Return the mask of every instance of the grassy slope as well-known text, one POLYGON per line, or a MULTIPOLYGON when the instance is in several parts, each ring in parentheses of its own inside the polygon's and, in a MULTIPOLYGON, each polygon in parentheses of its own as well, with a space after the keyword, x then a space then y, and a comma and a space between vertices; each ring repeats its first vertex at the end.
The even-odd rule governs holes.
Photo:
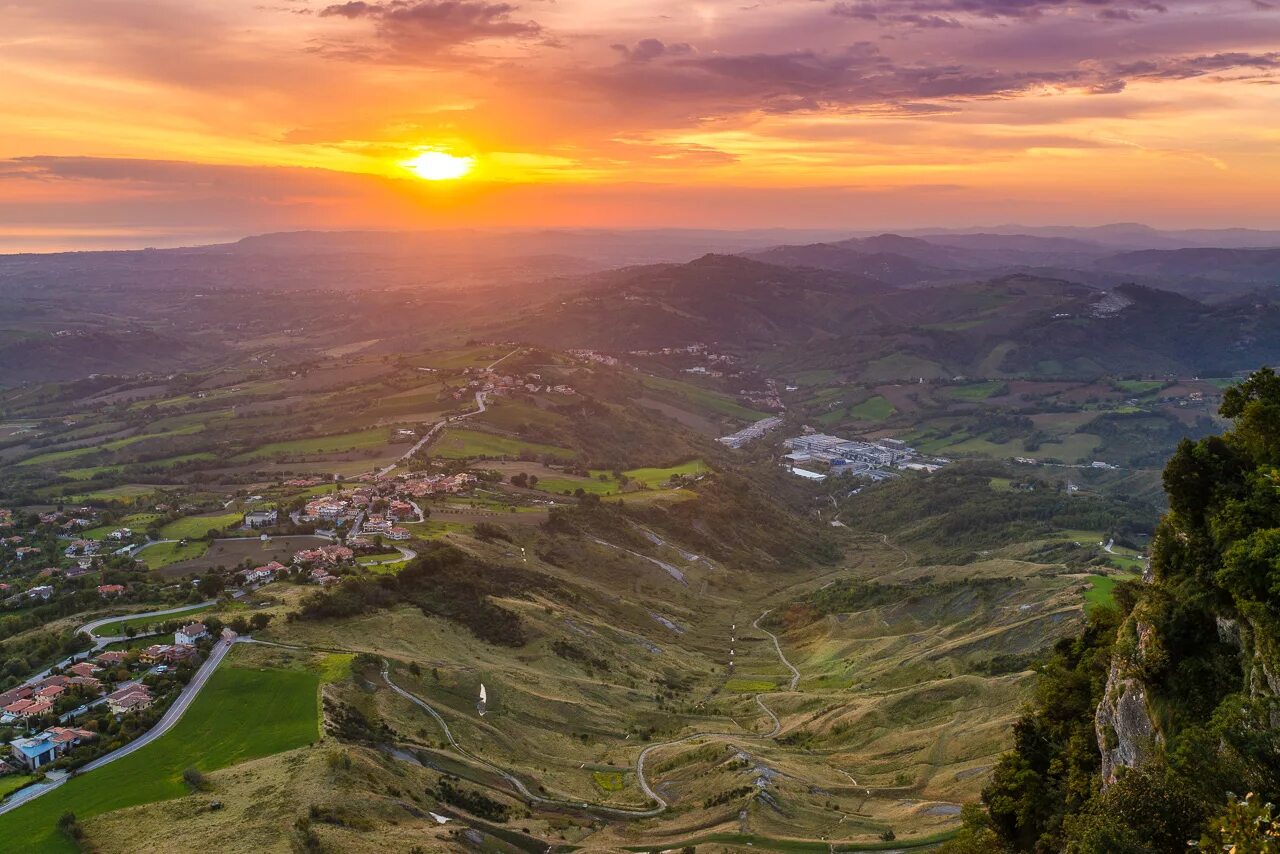
POLYGON ((334 435, 270 443, 232 458, 237 462, 250 461, 268 457, 292 454, 314 454, 380 447, 387 444, 388 438, 387 431, 381 428, 366 430, 334 435))
POLYGON ((433 444, 430 449, 431 455, 452 459, 458 459, 479 456, 515 456, 525 453, 550 455, 563 458, 570 458, 577 456, 570 450, 542 444, 517 440, 477 431, 461 429, 448 429, 444 436, 433 444))
POLYGON ((188 793, 181 772, 192 766, 208 771, 305 745, 317 739, 318 679, 315 674, 300 671, 254 670, 223 664, 177 726, 161 739, 122 759, 70 781, 55 791, 0 817, 0 840, 21 840, 24 852, 75 852, 77 847, 57 833, 55 823, 64 812, 73 811, 80 819, 139 804, 178 797, 188 793))

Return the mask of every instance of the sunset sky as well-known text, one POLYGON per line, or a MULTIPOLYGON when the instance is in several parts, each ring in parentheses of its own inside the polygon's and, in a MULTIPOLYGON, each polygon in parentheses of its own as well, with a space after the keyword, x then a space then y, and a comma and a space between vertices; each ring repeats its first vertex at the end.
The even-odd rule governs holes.
POLYGON ((284 229, 464 226, 635 226, 885 228, 932 225, 1087 224, 1134 220, 1161 226, 1280 226, 1280 0, 559 0, 180 0, 10 0, 0 3, 0 250, 191 244, 284 229), (427 181, 403 165, 426 150, 468 159, 469 173, 455 180, 427 181))

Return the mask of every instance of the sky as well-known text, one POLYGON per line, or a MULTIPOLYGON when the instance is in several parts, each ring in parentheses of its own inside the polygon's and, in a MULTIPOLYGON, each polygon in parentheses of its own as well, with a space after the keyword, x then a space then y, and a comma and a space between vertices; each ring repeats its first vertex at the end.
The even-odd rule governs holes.
POLYGON ((290 229, 514 227, 886 228, 1139 221, 1166 227, 1280 226, 1280 0, 347 0, 0 0, 0 251, 182 245, 290 229), (456 181, 426 181, 403 165, 426 150, 467 159, 471 172, 456 181))

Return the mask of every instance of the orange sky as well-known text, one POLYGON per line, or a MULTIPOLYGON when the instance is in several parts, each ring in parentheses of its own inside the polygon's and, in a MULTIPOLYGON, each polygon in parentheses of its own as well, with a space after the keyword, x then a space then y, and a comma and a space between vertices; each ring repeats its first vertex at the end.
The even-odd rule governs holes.
POLYGON ((337 4, 316 0, 11 0, 0 10, 0 250, 191 243, 290 228, 501 226, 893 227, 1138 220, 1161 226, 1280 226, 1280 5, 1254 0, 1191 2, 1140 0, 524 0, 359 0, 337 4), (400 164, 425 148, 475 158, 472 173, 458 182, 423 182, 400 164))

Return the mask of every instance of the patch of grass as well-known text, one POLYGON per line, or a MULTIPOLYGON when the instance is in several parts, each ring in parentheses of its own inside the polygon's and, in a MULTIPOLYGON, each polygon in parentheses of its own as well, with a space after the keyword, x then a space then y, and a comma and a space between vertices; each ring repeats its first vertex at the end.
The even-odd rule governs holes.
POLYGON ((24 466, 54 463, 89 455, 101 451, 115 451, 147 440, 199 433, 203 431, 204 425, 194 424, 183 428, 163 432, 126 437, 101 444, 41 454, 21 461, 17 465, 24 466))
POLYGON ((163 568, 172 564, 188 560, 192 560, 203 556, 207 549, 207 545, 204 541, 194 540, 184 544, 176 542, 160 543, 149 546, 136 553, 136 558, 141 560, 152 570, 163 568))
POLYGON ((246 462, 271 457, 281 456, 330 453, 381 447, 388 444, 389 435, 387 430, 380 428, 319 437, 306 438, 270 443, 232 458, 232 462, 246 462))
POLYGON ((849 411, 850 415, 861 420, 883 420, 897 412, 890 402, 879 394, 852 407, 849 411))
POLYGON ((95 632, 100 636, 116 636, 121 635, 130 627, 137 629, 174 620, 184 619, 208 612, 214 606, 207 605, 173 614, 155 617, 143 617, 127 618, 100 626, 95 632))
POLYGON ((366 555, 362 555, 356 558, 356 563, 367 566, 371 564, 380 564, 385 562, 399 559, 402 554, 398 551, 391 551, 382 553, 366 555))
POLYGON ((775 680, 762 679, 732 678, 726 681, 724 688, 726 691, 738 693, 757 693, 774 691, 778 688, 775 680))
MULTIPOLYGON (((590 470, 590 478, 565 476, 561 477, 547 477, 539 479, 536 488, 553 494, 572 493, 580 488, 586 493, 606 496, 619 494, 619 484, 610 471, 590 470)), ((649 489, 656 489, 670 481, 672 477, 701 474, 710 471, 709 467, 700 458, 669 467, 645 467, 627 470, 622 473, 632 481, 639 483, 649 489)))
POLYGON ((989 381, 944 387, 943 393, 952 399, 970 401, 986 400, 999 392, 1005 387, 1003 383, 995 381, 989 381))
POLYGON ((165 539, 192 539, 204 537, 209 530, 216 530, 220 531, 243 520, 243 514, 239 512, 191 516, 178 519, 163 526, 160 530, 161 537, 165 539))
POLYGON ((1114 589, 1118 582, 1134 578, 1132 575, 1094 575, 1089 577, 1091 586, 1084 594, 1086 611, 1091 612, 1100 607, 1111 607, 1115 605, 1114 589))
POLYGON ((323 656, 317 663, 317 669, 320 681, 325 684, 337 683, 346 679, 351 675, 351 666, 355 655, 344 653, 333 653, 323 656))
POLYGON ((611 793, 620 791, 625 788, 625 780, 623 772, 613 771, 603 771, 597 770, 592 772, 592 778, 596 785, 604 792, 611 793))
POLYGON ((462 429, 446 429, 443 436, 430 447, 431 455, 451 459, 461 459, 475 457, 519 456, 525 454, 571 459, 577 456, 573 451, 563 448, 504 437, 478 431, 462 429))
POLYGON ((650 488, 658 487, 678 475, 684 476, 702 474, 709 470, 706 464, 700 458, 674 466, 663 468, 652 467, 632 469, 622 472, 628 477, 645 485, 650 488))
POLYGON ((127 504, 131 504, 139 499, 156 494, 157 490, 155 486, 140 484, 125 484, 119 486, 91 491, 74 495, 63 496, 64 501, 71 503, 91 501, 120 501, 127 504))
POLYGON ((223 663, 173 730, 136 752, 99 769, 71 779, 57 789, 0 817, 0 839, 20 840, 24 852, 77 852, 77 846, 56 831, 56 822, 62 814, 71 810, 81 820, 127 807, 185 796, 189 792, 181 773, 192 766, 206 773, 245 761, 305 746, 318 738, 318 677, 314 672, 245 668, 223 663))
POLYGON ((1142 396, 1158 390, 1164 387, 1166 383, 1161 381, 1116 380, 1111 383, 1115 388, 1126 393, 1137 396, 1142 396))
POLYGON ((0 777, 0 799, 23 787, 35 779, 33 775, 16 774, 0 777))
POLYGON ((741 421, 755 421, 765 418, 768 414, 745 407, 728 395, 681 381, 647 375, 643 375, 640 379, 645 386, 680 398, 700 411, 724 416, 741 421))

